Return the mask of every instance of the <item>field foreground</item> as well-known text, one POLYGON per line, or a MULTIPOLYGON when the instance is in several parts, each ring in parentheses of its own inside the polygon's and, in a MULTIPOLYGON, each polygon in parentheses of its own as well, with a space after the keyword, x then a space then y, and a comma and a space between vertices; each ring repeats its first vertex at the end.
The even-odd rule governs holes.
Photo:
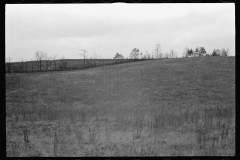
POLYGON ((43 156, 157 156, 235 156, 235 57, 198 57, 196 58, 165 59, 137 62, 101 67, 78 71, 74 71, 43 73, 6 74, 6 148, 8 157, 43 156))

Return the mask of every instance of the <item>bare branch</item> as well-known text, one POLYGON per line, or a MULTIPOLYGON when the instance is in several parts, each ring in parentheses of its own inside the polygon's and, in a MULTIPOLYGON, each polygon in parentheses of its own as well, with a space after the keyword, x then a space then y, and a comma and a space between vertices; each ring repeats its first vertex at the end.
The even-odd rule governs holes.
POLYGON ((42 51, 38 51, 36 52, 35 53, 35 57, 36 59, 42 61, 40 60, 44 60, 47 59, 47 55, 46 52, 42 51))
POLYGON ((85 49, 81 49, 82 50, 80 51, 84 53, 80 53, 78 54, 82 56, 85 58, 85 54, 89 52, 85 49))
POLYGON ((46 52, 42 51, 38 51, 36 52, 35 53, 35 57, 39 63, 39 68, 41 72, 42 65, 42 61, 47 59, 47 55, 46 52))
POLYGON ((86 64, 85 60, 86 58, 86 54, 88 51, 86 49, 82 49, 80 50, 84 53, 80 53, 78 54, 84 57, 84 69, 86 67, 85 62, 86 64))

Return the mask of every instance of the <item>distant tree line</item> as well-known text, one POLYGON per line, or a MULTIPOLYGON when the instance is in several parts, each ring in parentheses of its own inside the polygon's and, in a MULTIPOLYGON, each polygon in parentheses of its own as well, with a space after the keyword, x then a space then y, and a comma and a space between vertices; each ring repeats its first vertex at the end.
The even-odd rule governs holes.
POLYGON ((211 55, 214 56, 228 56, 229 54, 229 50, 227 47, 226 49, 222 48, 221 50, 219 49, 215 49, 213 50, 211 55))
MULTIPOLYGON (((88 51, 86 49, 82 49, 79 55, 83 57, 83 62, 80 60, 73 60, 65 59, 65 57, 59 58, 58 59, 57 55, 52 56, 48 56, 46 52, 42 51, 37 51, 34 55, 35 61, 31 60, 32 61, 25 61, 12 63, 9 56, 5 61, 6 73, 17 72, 33 72, 52 71, 75 70, 79 69, 83 69, 101 66, 123 63, 138 61, 154 59, 171 58, 177 58, 177 52, 173 49, 166 53, 162 53, 161 44, 157 43, 151 53, 147 51, 144 53, 137 48, 133 48, 129 54, 129 57, 125 57, 121 54, 117 52, 113 58, 114 59, 87 59, 87 55, 88 51)), ((229 48, 215 49, 210 53, 207 53, 204 47, 196 47, 196 49, 185 48, 184 52, 182 57, 192 57, 215 56, 229 56, 229 48)))
POLYGON ((11 58, 6 59, 5 67, 6 73, 18 73, 37 72, 58 71, 75 70, 85 69, 102 66, 118 64, 122 63, 126 63, 136 61, 140 61, 144 59, 129 59, 131 58, 125 59, 121 54, 117 54, 117 56, 113 59, 87 59, 86 56, 87 51, 85 49, 82 54, 83 58, 84 59, 65 59, 65 57, 59 58, 57 58, 57 55, 52 56, 48 56, 46 52, 42 51, 39 51, 35 52, 34 56, 34 60, 28 61, 15 62, 11 62, 11 58))
POLYGON ((204 47, 196 47, 196 49, 195 50, 187 48, 185 48, 185 50, 183 54, 183 57, 196 57, 211 56, 228 56, 229 54, 229 50, 227 47, 226 49, 224 48, 220 49, 222 50, 218 49, 214 49, 211 53, 207 53, 204 47))
POLYGON ((129 54, 129 57, 125 57, 121 54, 117 52, 115 56, 112 58, 117 59, 131 59, 135 61, 137 60, 148 59, 154 59, 171 58, 177 58, 177 54, 175 50, 173 49, 171 49, 169 53, 163 53, 161 49, 161 45, 159 42, 158 45, 157 43, 151 53, 147 51, 144 52, 146 53, 144 53, 137 48, 133 48, 129 54))
POLYGON ((122 63, 139 61, 152 59, 171 58, 176 58, 177 56, 176 52, 173 49, 168 53, 163 54, 161 48, 161 44, 159 43, 157 44, 156 44, 152 52, 145 51, 145 53, 144 53, 137 48, 133 48, 129 54, 129 57, 125 57, 121 54, 117 52, 115 56, 111 60, 103 59, 87 59, 87 55, 88 51, 85 49, 81 49, 81 53, 78 54, 83 57, 83 62, 82 64, 81 60, 77 61, 81 63, 74 62, 75 64, 72 63, 71 60, 65 59, 64 57, 60 58, 57 58, 57 55, 52 56, 48 56, 46 52, 40 50, 34 53, 34 60, 29 61, 25 61, 24 63, 23 59, 20 65, 18 62, 14 63, 10 63, 11 59, 9 57, 6 61, 6 72, 10 73, 11 72, 32 72, 53 71, 58 71, 67 70, 82 69, 101 66, 108 65, 110 65, 122 63))

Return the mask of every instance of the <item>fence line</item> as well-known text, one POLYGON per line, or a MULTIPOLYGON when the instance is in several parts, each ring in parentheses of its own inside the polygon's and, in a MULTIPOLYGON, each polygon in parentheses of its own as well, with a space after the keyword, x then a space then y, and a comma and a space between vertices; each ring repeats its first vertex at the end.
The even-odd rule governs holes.
POLYGON ((98 67, 102 66, 119 64, 124 63, 135 62, 149 60, 149 59, 102 59, 87 59, 84 67, 83 60, 75 60, 63 59, 59 59, 61 60, 57 60, 43 61, 41 63, 41 70, 40 71, 40 66, 38 62, 39 61, 33 61, 19 62, 11 63, 11 65, 10 65, 7 63, 6 62, 5 69, 6 73, 20 73, 39 72, 58 71, 77 70, 85 69, 90 68, 98 67))

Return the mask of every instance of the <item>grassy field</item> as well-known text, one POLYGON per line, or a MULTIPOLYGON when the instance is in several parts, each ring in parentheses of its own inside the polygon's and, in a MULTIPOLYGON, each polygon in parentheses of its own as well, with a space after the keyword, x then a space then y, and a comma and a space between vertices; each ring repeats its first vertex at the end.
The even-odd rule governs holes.
POLYGON ((36 73, 6 74, 6 148, 8 157, 37 156, 143 156, 230 156, 235 155, 235 57, 197 57, 194 58, 164 59, 121 64, 76 71, 67 71, 36 73))

